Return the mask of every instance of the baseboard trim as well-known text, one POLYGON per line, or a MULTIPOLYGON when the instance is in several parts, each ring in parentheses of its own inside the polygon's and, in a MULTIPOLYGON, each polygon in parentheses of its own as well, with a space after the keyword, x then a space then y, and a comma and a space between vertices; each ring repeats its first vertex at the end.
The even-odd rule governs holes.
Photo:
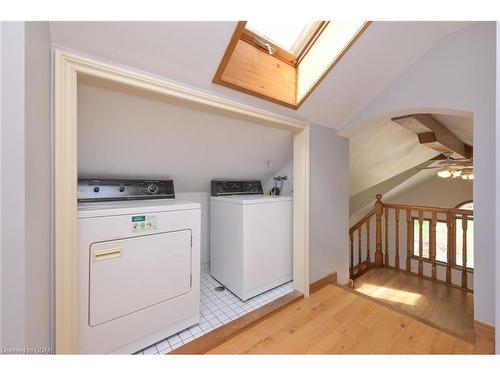
POLYGON ((182 346, 167 354, 203 354, 207 352, 235 336, 247 330, 261 321, 275 314, 291 304, 303 299, 303 294, 293 291, 233 321, 210 332, 182 346))
POLYGON ((310 284, 309 289, 310 294, 312 294, 326 286, 330 284, 336 284, 337 282, 337 274, 338 273, 334 272, 310 284))
POLYGON ((494 342, 495 340, 495 327, 479 321, 478 320, 474 320, 474 332, 476 336, 479 336, 494 342))

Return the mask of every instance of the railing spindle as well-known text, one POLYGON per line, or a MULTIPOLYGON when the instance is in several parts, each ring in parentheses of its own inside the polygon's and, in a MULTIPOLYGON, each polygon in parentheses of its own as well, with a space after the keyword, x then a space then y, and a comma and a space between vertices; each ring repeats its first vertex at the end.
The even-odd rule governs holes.
POLYGON ((462 288, 467 288, 467 238, 468 216, 464 214, 462 216, 462 230, 463 234, 462 245, 462 288))
POLYGON ((411 272, 411 247, 412 235, 411 214, 411 210, 406 208, 407 233, 407 249, 406 266, 406 270, 407 272, 411 272))
POLYGON ((362 262, 361 257, 362 249, 361 232, 361 226, 360 226, 357 231, 358 231, 358 273, 361 269, 361 264, 362 262))
POLYGON ((370 245, 370 222, 369 219, 366 223, 366 232, 367 246, 366 244, 367 250, 367 267, 369 268, 371 265, 370 245))
POLYGON ((350 277, 351 279, 354 273, 354 267, 353 269, 354 263, 353 265, 354 259, 353 261, 354 254, 353 235, 352 231, 349 235, 350 239, 350 277))
POLYGON ((378 194, 376 196, 375 208, 376 222, 376 240, 375 263, 375 267, 380 269, 383 265, 382 242, 382 233, 381 218, 383 211, 382 195, 378 194))
POLYGON ((437 274, 436 253, 436 235, 437 217, 437 213, 433 211, 432 216, 431 222, 430 237, 430 250, 429 256, 432 263, 432 278, 435 279, 437 278, 437 274))
POLYGON ((418 268, 418 272, 419 276, 423 276, 423 211, 420 210, 418 213, 419 227, 419 253, 418 268))
POLYGON ((447 242, 447 254, 446 277, 446 283, 451 284, 451 267, 453 256, 452 258, 453 248, 453 235, 454 237, 453 231, 453 227, 452 223, 453 221, 451 212, 447 212, 447 231, 448 235, 447 242))
POLYGON ((431 276, 429 279, 438 280, 438 269, 446 269, 446 284, 452 284, 452 269, 460 270, 462 280, 461 287, 467 290, 469 273, 474 271, 468 268, 467 259, 468 246, 467 242, 468 236, 467 230, 469 217, 473 217, 473 210, 386 203, 381 202, 382 196, 378 193, 374 208, 349 229, 350 247, 350 274, 353 279, 369 270, 373 266, 378 268, 391 265, 389 251, 389 220, 390 210, 394 208, 395 236, 395 251, 394 266, 396 270, 404 269, 405 265, 401 263, 400 243, 402 215, 406 213, 406 234, 407 238, 406 249, 406 271, 411 273, 414 264, 418 261, 418 271, 414 270, 416 275, 424 277, 424 263, 429 263, 431 276), (446 215, 447 241, 447 260, 437 260, 438 245, 443 240, 438 236, 442 215, 446 215), (462 263, 457 265, 457 252, 457 228, 459 224, 458 219, 462 219, 462 263), (356 230, 358 234, 358 264, 355 266, 355 234, 356 230), (429 243, 424 243, 424 234, 429 236, 429 243), (362 241, 365 235, 367 242, 364 250, 362 241), (372 234, 375 239, 375 249, 372 244, 371 239, 372 234), (417 221, 420 228, 416 232, 414 225, 417 221), (375 223, 370 223, 372 216, 375 216, 375 223), (366 249, 367 254, 364 258, 362 252, 366 249), (423 252, 427 245, 428 254, 423 252), (370 252, 374 249, 374 259, 370 252), (382 225, 382 215, 384 215, 384 222, 382 225), (414 237, 419 236, 418 243, 414 237), (428 228, 424 230, 424 223, 427 227, 428 222, 428 228), (363 228, 366 224, 366 232, 363 228), (416 213, 417 217, 413 217, 416 213))
POLYGON ((399 247, 399 208, 396 208, 395 211, 396 230, 395 239, 395 267, 398 271, 400 267, 399 247))
POLYGON ((385 225, 385 251, 384 264, 387 266, 389 266, 389 261, 388 242, 388 215, 389 209, 386 207, 384 211, 385 225))

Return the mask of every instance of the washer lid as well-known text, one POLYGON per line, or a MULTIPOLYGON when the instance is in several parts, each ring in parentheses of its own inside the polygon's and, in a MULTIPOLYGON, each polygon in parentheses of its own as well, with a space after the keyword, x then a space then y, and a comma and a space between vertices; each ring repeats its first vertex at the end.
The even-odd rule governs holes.
POLYGON ((174 199, 159 199, 157 200, 121 201, 103 202, 87 202, 78 204, 78 218, 86 218, 107 216, 124 215, 151 212, 161 212, 185 210, 200 210, 201 206, 200 203, 185 201, 174 199))
POLYGON ((282 196, 260 195, 233 195, 229 196, 211 197, 211 201, 217 201, 229 203, 246 205, 255 204, 261 204, 283 202, 290 201, 294 200, 292 196, 282 196))

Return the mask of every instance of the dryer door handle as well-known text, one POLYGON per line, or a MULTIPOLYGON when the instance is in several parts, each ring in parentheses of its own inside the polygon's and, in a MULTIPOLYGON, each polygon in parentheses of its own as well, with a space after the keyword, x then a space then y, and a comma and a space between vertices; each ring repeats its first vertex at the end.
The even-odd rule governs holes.
POLYGON ((94 262, 99 261, 111 259, 119 257, 121 257, 122 253, 122 248, 111 248, 113 249, 109 249, 97 251, 94 252, 93 257, 94 262))

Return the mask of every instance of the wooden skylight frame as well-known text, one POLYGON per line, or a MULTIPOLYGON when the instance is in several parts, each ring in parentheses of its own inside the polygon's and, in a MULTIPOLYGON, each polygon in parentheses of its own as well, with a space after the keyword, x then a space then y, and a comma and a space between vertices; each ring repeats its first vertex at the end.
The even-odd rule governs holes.
POLYGON ((358 39, 370 24, 370 21, 363 22, 361 26, 347 43, 318 76, 305 92, 298 88, 301 77, 299 75, 300 65, 330 24, 330 21, 319 21, 297 56, 282 48, 259 34, 246 28, 247 21, 239 21, 212 82, 217 84, 297 110, 358 39), (269 45, 272 50, 272 54, 268 51, 269 45))

